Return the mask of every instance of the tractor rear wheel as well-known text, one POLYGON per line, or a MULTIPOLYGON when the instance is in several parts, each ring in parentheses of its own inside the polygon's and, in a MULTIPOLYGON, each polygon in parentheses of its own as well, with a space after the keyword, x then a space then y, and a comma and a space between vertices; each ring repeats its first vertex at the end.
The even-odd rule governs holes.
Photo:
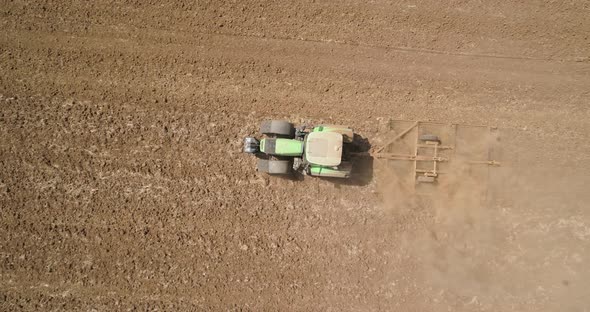
POLYGON ((264 159, 258 159, 257 168, 258 172, 264 172, 270 174, 287 174, 291 172, 292 168, 292 164, 290 160, 286 160, 264 159))
POLYGON ((293 124, 287 121, 279 120, 269 120, 263 121, 260 125, 260 131, 262 134, 271 135, 282 136, 293 137, 295 132, 295 128, 294 128, 293 124))

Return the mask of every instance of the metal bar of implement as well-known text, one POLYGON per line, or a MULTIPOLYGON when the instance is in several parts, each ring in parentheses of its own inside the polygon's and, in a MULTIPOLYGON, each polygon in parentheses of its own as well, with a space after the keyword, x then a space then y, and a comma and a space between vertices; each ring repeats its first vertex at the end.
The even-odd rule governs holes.
POLYGON ((409 132, 418 125, 419 122, 417 120, 414 124, 405 130, 403 131, 395 137, 377 149, 376 150, 377 153, 381 152, 384 149, 389 145, 395 142, 401 138, 406 134, 409 132))
MULTIPOLYGON (((494 126, 483 125, 471 124, 460 124, 440 122, 430 121, 420 121, 420 123, 427 125, 435 125, 444 126, 448 125, 453 126, 460 126, 471 127, 476 128, 474 127, 481 128, 487 128, 495 130, 498 128, 494 126)), ((408 122, 408 120, 395 119, 391 119, 392 122, 408 122)))
MULTIPOLYGON (((438 156, 438 147, 439 143, 437 141, 434 146, 434 158, 437 158, 438 156)), ((437 171, 437 162, 436 160, 432 162, 434 167, 433 172, 436 177, 437 171)))
POLYGON ((472 164, 485 164, 493 166, 499 166, 502 164, 499 161, 491 160, 487 161, 470 161, 467 163, 472 164))
MULTIPOLYGON (((419 150, 418 145, 420 141, 419 142, 420 130, 420 126, 419 122, 415 122, 413 126, 411 128, 416 127, 416 129, 415 133, 416 133, 415 139, 414 156, 413 154, 414 159, 418 156, 418 152, 419 150)), ((417 175, 416 171, 417 167, 417 161, 413 160, 413 181, 417 181, 417 175)), ((414 183, 414 192, 416 192, 416 189, 417 183, 414 183)))
MULTIPOLYGON (((417 169, 416 172, 419 173, 432 173, 432 171, 430 170, 421 169, 417 169)), ((436 171, 438 172, 436 172, 438 175, 443 174, 447 174, 447 172, 436 171)))
MULTIPOLYGON (((454 149, 454 147, 453 146, 443 145, 438 145, 438 147, 436 147, 440 150, 441 149, 454 149)), ((433 147, 433 145, 431 144, 418 144, 418 147, 423 148, 433 147)))
POLYGON ((448 159, 444 157, 420 156, 411 155, 407 154, 403 154, 383 153, 372 153, 371 156, 380 159, 402 160, 417 161, 448 161, 448 159))

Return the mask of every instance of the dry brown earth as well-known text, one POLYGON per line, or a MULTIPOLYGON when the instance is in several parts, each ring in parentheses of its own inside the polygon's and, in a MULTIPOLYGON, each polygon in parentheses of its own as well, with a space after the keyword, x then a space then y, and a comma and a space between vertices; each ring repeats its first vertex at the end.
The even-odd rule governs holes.
POLYGON ((590 195, 588 191, 590 167, 590 1, 127 1, 0 1, 0 311, 85 311, 142 310, 303 311, 590 311, 590 195), (254 159, 239 153, 243 136, 255 133, 259 120, 281 117, 295 121, 330 122, 350 125, 377 146, 384 138, 384 126, 389 118, 500 126, 505 165, 493 173, 489 206, 473 205, 467 181, 434 206, 413 205, 378 162, 355 183, 341 184, 310 178, 298 181, 269 178, 254 171, 254 159))

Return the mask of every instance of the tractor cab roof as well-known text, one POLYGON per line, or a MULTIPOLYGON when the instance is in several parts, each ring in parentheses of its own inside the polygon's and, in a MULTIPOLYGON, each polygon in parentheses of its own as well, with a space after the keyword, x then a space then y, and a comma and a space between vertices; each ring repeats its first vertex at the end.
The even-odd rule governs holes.
POLYGON ((343 140, 342 134, 335 132, 310 132, 305 139, 305 159, 312 164, 324 166, 337 166, 341 163, 343 140))

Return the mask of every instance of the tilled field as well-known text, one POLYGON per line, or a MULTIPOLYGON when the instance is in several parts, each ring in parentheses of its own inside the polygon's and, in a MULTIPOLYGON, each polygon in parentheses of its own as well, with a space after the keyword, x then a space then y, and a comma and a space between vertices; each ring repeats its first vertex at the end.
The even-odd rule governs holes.
POLYGON ((393 3, 378 1, 245 1, 107 1, 89 2, 0 0, 0 310, 81 311, 145 310, 316 311, 587 311, 589 304, 590 215, 588 186, 590 169, 590 37, 590 2, 508 1, 401 1, 393 3), (490 178, 488 205, 474 205, 469 195, 475 183, 469 179, 431 205, 420 205, 405 194, 382 162, 364 164, 355 179, 345 183, 309 178, 301 181, 273 178, 255 172, 255 159, 241 153, 242 137, 255 133, 261 119, 287 119, 297 122, 349 124, 375 146, 387 139, 386 125, 389 118, 499 126, 501 135, 503 165, 490 178))

